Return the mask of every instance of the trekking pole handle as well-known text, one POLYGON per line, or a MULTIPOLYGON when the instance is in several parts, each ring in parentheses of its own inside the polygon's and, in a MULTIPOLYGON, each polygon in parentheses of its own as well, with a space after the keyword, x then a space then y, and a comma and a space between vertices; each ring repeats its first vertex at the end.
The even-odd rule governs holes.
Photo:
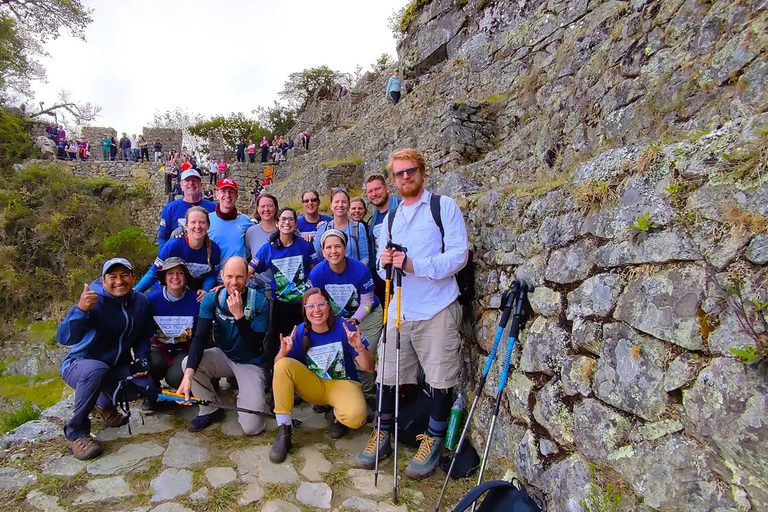
POLYGON ((498 347, 503 331, 506 326, 516 298, 519 287, 519 281, 514 281, 512 289, 504 292, 502 296, 502 313, 492 347, 483 370, 480 386, 478 393, 481 391, 484 384, 484 379, 488 374, 495 358, 498 347))
POLYGON ((507 350, 498 386, 497 393, 502 393, 508 377, 508 373, 511 363, 511 358, 515 342, 519 334, 523 316, 523 310, 525 301, 529 288, 527 284, 523 282, 520 287, 518 294, 515 312, 510 329, 507 350))

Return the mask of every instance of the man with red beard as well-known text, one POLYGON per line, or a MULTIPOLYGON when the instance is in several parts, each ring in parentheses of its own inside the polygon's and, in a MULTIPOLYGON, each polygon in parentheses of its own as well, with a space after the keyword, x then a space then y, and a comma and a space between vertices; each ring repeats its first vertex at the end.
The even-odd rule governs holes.
POLYGON ((214 214, 210 215, 210 227, 208 233, 210 237, 221 249, 221 261, 226 261, 232 256, 246 257, 246 243, 245 234, 249 227, 253 226, 253 221, 246 215, 237 212, 236 203, 239 195, 238 186, 234 179, 226 177, 218 181, 216 194, 218 201, 214 214))
MULTIPOLYGON (((418 437, 422 444, 406 469, 406 475, 415 479, 425 478, 433 472, 437 464, 453 401, 454 389, 458 384, 461 359, 459 352, 462 309, 458 302, 459 290, 455 276, 467 264, 469 252, 466 226, 461 212, 454 199, 444 196, 436 196, 424 189, 425 159, 418 151, 407 147, 392 154, 387 167, 390 175, 402 197, 402 204, 389 211, 378 236, 378 272, 383 278, 385 266, 390 265, 403 272, 401 302, 400 384, 417 384, 420 365, 424 369, 426 383, 432 388, 429 425, 426 432, 418 437), (434 212, 439 215, 444 229, 444 237, 435 221, 434 212), (407 252, 388 248, 389 241, 404 248, 407 252)), ((356 459, 357 467, 374 469, 377 445, 380 460, 391 454, 390 434, 395 414, 395 376, 396 303, 392 300, 388 311, 386 354, 387 365, 379 374, 379 389, 382 394, 381 431, 374 430, 366 448, 356 459)))

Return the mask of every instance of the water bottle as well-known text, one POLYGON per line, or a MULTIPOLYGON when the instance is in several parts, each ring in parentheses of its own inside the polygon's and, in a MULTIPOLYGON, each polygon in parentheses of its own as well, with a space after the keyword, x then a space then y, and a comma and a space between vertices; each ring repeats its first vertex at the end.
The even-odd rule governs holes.
POLYGON ((461 419, 463 412, 463 401, 461 395, 459 394, 451 409, 447 431, 444 443, 445 449, 454 450, 457 444, 460 435, 461 419))

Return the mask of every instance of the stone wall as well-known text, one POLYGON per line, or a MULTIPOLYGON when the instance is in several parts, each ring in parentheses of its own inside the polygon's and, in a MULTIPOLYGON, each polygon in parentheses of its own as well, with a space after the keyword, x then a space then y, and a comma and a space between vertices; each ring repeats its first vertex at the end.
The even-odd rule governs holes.
MULTIPOLYGON (((386 77, 366 76, 342 102, 317 101, 303 113, 300 125, 312 132, 312 150, 298 153, 279 175, 274 190, 280 198, 322 183, 322 162, 358 155, 364 172, 379 171, 392 150, 406 146, 419 148, 428 159, 428 187, 456 198, 464 212, 475 255, 478 295, 464 343, 465 390, 472 390, 489 352, 502 291, 518 276, 537 286, 530 298, 533 312, 512 353, 512 366, 493 443, 491 468, 500 474, 513 474, 546 495, 551 511, 575 511, 592 498, 605 497, 606 484, 621 494, 621 510, 760 510, 768 508, 768 399, 765 365, 742 365, 729 349, 754 345, 766 328, 753 304, 768 301, 768 186, 764 164, 768 149, 766 8, 760 1, 679 0, 612 2, 434 0, 426 5, 397 49, 407 91, 396 107, 382 98, 386 77)), ((505 349, 500 349, 473 424, 472 440, 482 450, 505 349)))

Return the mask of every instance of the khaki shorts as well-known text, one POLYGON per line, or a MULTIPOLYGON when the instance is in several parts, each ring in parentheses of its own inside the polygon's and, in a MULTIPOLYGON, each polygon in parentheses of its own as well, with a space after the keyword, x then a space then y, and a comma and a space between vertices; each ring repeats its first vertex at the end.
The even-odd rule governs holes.
MULTIPOLYGON (((403 321, 401 325, 400 370, 400 384, 417 384, 419 365, 424 369, 427 384, 437 389, 447 389, 458 385, 461 364, 460 349, 461 338, 459 332, 462 320, 462 310, 459 302, 455 301, 430 319, 418 321, 403 321)), ((386 358, 386 368, 382 371, 381 367, 383 346, 379 345, 379 375, 383 377, 384 385, 395 385, 396 361, 396 322, 390 317, 387 325, 386 358)))

